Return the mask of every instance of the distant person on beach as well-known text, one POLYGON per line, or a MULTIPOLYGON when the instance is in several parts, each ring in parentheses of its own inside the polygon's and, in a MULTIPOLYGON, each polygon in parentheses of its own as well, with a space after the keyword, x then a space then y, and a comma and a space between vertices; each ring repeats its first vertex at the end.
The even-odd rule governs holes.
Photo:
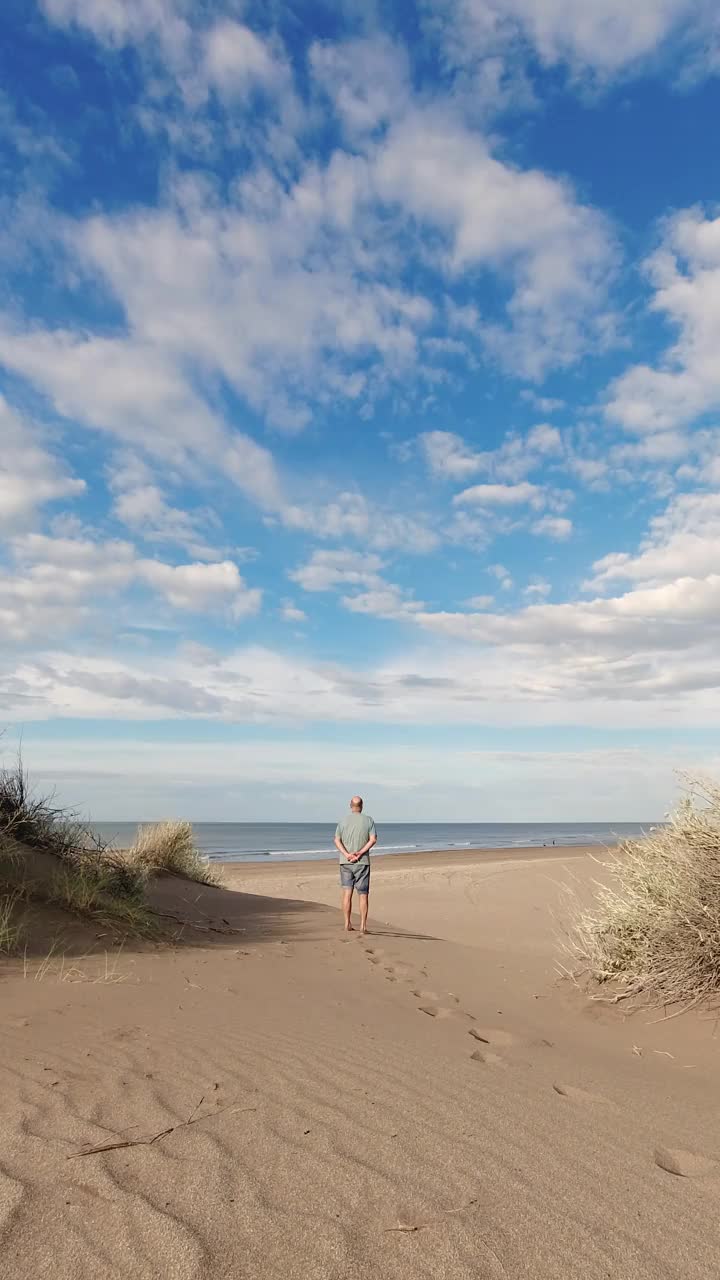
POLYGON ((375 824, 371 817, 363 813, 363 798, 354 795, 350 803, 350 811, 337 825, 334 842, 340 856, 340 880, 342 888, 342 904, 346 931, 352 931, 351 915, 353 892, 357 892, 359 897, 360 933, 367 933, 367 928, 370 876, 370 851, 377 842, 375 824))

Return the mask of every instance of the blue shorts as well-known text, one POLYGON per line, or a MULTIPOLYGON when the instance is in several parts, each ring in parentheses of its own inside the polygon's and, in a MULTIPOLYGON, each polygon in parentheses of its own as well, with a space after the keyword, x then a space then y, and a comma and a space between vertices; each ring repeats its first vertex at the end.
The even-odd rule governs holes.
POLYGON ((370 882, 370 863, 352 863, 342 862, 340 866, 340 878, 342 889, 353 890, 360 894, 369 894, 370 882))

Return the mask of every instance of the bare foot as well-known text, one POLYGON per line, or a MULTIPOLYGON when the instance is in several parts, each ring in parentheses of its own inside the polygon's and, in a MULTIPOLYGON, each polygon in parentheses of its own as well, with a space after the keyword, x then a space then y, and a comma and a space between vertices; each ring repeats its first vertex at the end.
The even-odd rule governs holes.
POLYGON ((354 928, 351 923, 346 923, 345 926, 345 931, 354 931, 354 928))
POLYGON ((367 928, 360 928, 360 933, 364 935, 368 935, 371 931, 367 928))

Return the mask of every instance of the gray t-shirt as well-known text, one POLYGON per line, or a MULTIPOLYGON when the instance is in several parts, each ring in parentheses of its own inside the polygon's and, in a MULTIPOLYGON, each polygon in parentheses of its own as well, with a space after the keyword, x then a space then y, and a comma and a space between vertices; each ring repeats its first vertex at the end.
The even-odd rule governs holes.
MULTIPOLYGON (((335 834, 340 840, 348 853, 355 853, 363 848, 372 835, 376 834, 374 820, 368 814, 350 812, 338 823, 335 834)), ((366 853, 353 864, 357 866, 370 863, 369 853, 366 853)), ((346 858, 340 853, 340 862, 347 862, 346 858)))

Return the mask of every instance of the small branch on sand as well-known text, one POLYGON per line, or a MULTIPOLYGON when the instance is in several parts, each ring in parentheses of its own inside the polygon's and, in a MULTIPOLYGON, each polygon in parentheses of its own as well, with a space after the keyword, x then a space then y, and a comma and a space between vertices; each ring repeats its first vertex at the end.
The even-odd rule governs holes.
POLYGON ((172 913, 152 909, 152 914, 159 918, 172 920, 179 924, 185 928, 204 933, 213 932, 225 935, 232 934, 243 934, 247 931, 243 928, 235 928, 223 919, 225 927, 221 927, 210 925, 204 925, 181 917, 172 913))
POLYGON ((233 1111, 237 1113, 255 1111, 255 1107, 238 1108, 232 1104, 202 1115, 196 1114, 205 1099, 204 1094, 196 1105, 188 1119, 149 1136, 143 1138, 119 1140, 101 1144, 71 1153, 66 1157, 69 1159, 97 1154, 142 1145, 149 1146, 176 1131, 185 1128, 202 1121, 213 1118, 227 1111, 233 1111))

